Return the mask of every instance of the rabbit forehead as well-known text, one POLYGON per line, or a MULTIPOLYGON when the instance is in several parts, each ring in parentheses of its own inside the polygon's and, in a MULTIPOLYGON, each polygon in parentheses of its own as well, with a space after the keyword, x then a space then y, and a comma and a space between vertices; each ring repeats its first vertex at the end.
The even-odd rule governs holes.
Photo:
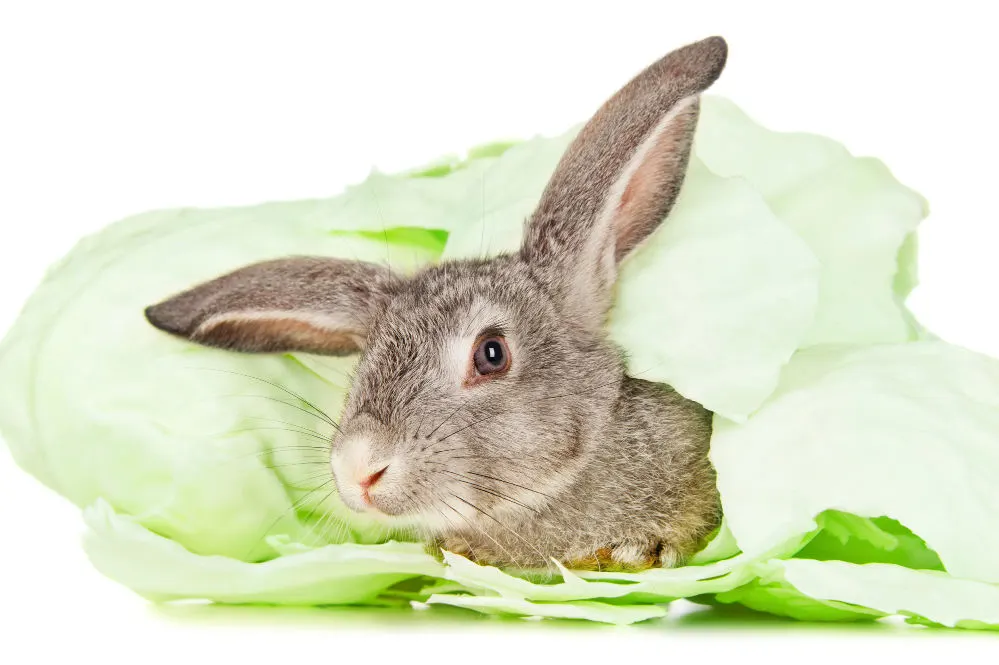
POLYGON ((372 331, 371 346, 377 346, 384 336, 407 335, 424 346, 442 349, 449 338, 475 336, 490 328, 498 327, 511 334, 520 326, 532 327, 540 320, 548 321, 555 317, 555 309, 543 288, 534 281, 527 265, 507 257, 499 257, 489 261, 468 261, 445 263, 428 269, 414 276, 388 305, 383 318, 384 326, 376 325, 372 331))

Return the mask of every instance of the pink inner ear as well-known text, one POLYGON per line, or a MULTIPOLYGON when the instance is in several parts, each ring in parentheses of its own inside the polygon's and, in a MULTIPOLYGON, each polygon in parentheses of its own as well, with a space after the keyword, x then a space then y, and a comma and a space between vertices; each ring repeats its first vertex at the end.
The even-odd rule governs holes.
POLYGON ((357 335, 345 330, 331 330, 313 325, 307 321, 289 317, 271 318, 241 318, 235 317, 211 321, 200 327, 193 336, 196 341, 226 348, 234 348, 256 352, 285 352, 295 350, 307 352, 341 354, 359 351, 363 342, 357 335))
POLYGON ((696 119, 697 105, 691 104, 667 122, 658 132, 648 139, 651 143, 647 148, 641 147, 634 158, 641 160, 631 174, 616 207, 613 222, 615 241, 615 260, 619 262, 655 230, 669 211, 683 181, 688 152, 687 144, 691 139, 691 123, 696 119))

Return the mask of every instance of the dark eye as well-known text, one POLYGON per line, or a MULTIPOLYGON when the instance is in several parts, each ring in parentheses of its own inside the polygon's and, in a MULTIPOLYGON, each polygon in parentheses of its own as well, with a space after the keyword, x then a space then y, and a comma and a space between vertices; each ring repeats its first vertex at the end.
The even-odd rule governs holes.
POLYGON ((488 375, 504 372, 510 367, 510 353, 505 341, 502 337, 492 336, 481 339, 478 343, 473 354, 473 362, 476 372, 480 375, 488 375))

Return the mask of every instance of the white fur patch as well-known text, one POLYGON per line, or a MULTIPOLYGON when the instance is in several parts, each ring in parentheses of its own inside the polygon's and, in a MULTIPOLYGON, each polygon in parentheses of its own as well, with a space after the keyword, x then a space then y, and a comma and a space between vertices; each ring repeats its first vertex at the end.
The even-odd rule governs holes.
POLYGON ((624 565, 641 565, 646 559, 646 553, 643 548, 635 544, 625 545, 614 548, 611 555, 613 560, 624 565))
POLYGON ((357 511, 367 511, 367 506, 363 500, 361 493, 360 480, 364 477, 363 472, 370 467, 370 441, 364 437, 346 437, 331 456, 331 466, 341 498, 348 506, 357 511))
POLYGON ((442 368, 450 384, 462 384, 469 370, 472 354, 475 349, 471 348, 477 339, 476 335, 459 335, 461 336, 449 337, 445 342, 445 347, 442 359, 442 368))

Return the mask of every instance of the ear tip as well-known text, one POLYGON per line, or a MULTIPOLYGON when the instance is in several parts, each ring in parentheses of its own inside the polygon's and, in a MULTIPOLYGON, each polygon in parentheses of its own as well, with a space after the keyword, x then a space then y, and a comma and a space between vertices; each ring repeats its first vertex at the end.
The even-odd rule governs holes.
POLYGON ((698 48, 698 54, 706 66, 708 78, 712 82, 718 78, 723 70, 727 60, 728 54, 728 43, 723 37, 715 35, 707 38, 693 45, 698 48))
POLYGON ((719 51, 723 53, 727 53, 727 47, 728 49, 727 41, 721 35, 714 35, 701 40, 704 44, 712 49, 719 51))
POLYGON ((690 44, 675 51, 664 58, 664 62, 669 61, 672 65, 663 70, 668 76, 675 77, 678 70, 684 73, 685 87, 689 88, 690 94, 696 94, 706 89, 718 79, 726 64, 728 53, 728 44, 722 36, 713 36, 690 44))
POLYGON ((160 303, 145 308, 144 313, 146 320, 154 327, 160 330, 176 335, 186 336, 187 330, 180 318, 171 315, 169 301, 160 303))
POLYGON ((723 67, 727 59, 729 47, 727 41, 722 37, 717 35, 708 38, 704 40, 708 51, 713 55, 719 67, 723 67))
POLYGON ((164 315, 163 310, 162 303, 154 305, 144 308, 144 315, 147 321, 153 326, 160 329, 164 329, 167 324, 167 319, 164 315))

